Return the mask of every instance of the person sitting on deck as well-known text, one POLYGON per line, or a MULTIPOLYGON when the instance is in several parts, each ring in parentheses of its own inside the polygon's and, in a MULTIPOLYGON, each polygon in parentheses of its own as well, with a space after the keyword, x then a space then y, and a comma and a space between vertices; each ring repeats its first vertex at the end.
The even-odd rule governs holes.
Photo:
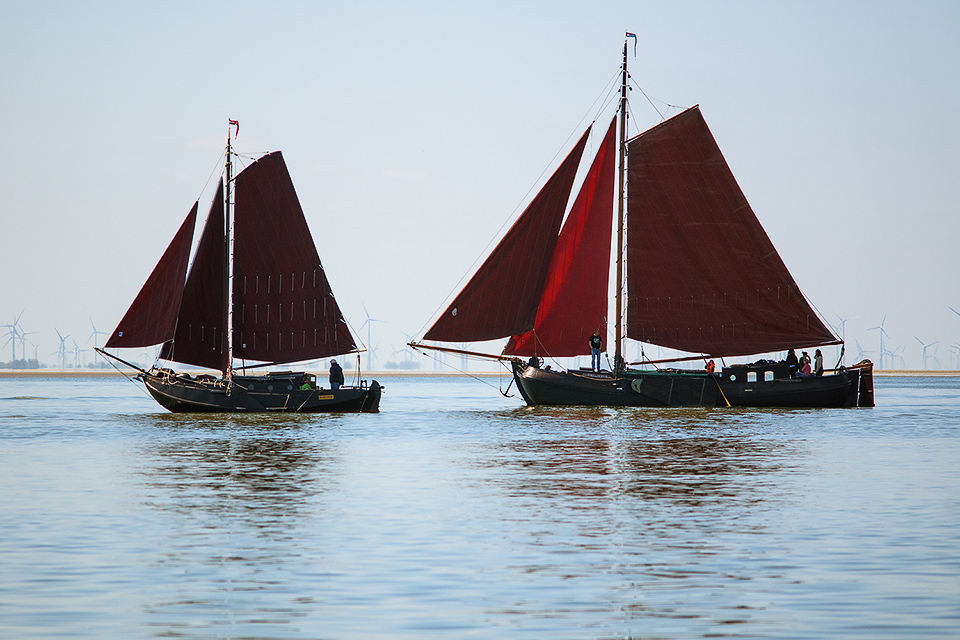
POLYGON ((715 361, 712 359, 706 363, 705 369, 706 373, 711 374, 715 373, 715 361))
POLYGON ((331 360, 329 380, 332 390, 338 390, 344 382, 344 377, 342 369, 335 360, 331 360))
POLYGON ((797 377, 807 377, 811 376, 812 372, 811 365, 809 361, 805 361, 800 371, 797 375, 797 377))
POLYGON ((591 371, 600 372, 601 366, 601 357, 602 339, 599 330, 596 330, 589 339, 589 344, 591 348, 591 371))

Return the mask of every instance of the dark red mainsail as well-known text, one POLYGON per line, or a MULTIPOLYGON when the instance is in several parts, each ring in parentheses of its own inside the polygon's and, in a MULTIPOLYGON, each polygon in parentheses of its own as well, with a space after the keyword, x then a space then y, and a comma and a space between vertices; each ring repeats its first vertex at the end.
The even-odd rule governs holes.
POLYGON ((570 192, 590 129, 588 128, 576 145, 460 293, 424 336, 426 340, 457 342, 485 341, 523 333, 533 328, 570 192))
POLYGON ((198 207, 194 205, 135 299, 106 343, 104 348, 126 348, 145 347, 163 343, 173 337, 184 286, 198 207))
POLYGON ((281 152, 274 152, 262 157, 237 175, 234 233, 233 326, 233 352, 235 357, 262 362, 281 363, 313 359, 356 351, 356 346, 326 277, 281 152))
POLYGON ((534 329, 511 338, 504 350, 504 355, 562 357, 590 354, 588 339, 596 329, 605 336, 607 311, 616 160, 616 118, 614 118, 605 136, 560 234, 536 317, 534 329))
POLYGON ((212 204, 184 289, 178 317, 176 330, 173 340, 164 344, 160 354, 161 359, 226 371, 227 365, 227 343, 225 329, 227 325, 227 302, 225 224, 223 198, 223 184, 221 180, 212 204))
POLYGON ((627 264, 627 336, 637 340, 694 353, 718 355, 749 355, 839 342, 807 302, 751 209, 696 105, 628 142, 628 174, 629 178, 627 264))

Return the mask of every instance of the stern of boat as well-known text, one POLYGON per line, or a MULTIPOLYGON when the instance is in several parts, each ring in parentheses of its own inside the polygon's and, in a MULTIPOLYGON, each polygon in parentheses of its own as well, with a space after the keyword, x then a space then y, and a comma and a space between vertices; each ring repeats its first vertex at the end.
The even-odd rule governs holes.
POLYGON ((368 388, 361 403, 360 412, 369 413, 379 413, 379 406, 383 388, 377 380, 372 380, 368 388))
POLYGON ((849 368, 858 371, 859 375, 858 396, 857 407, 875 407, 874 397, 873 374, 873 363, 869 359, 865 359, 849 368))

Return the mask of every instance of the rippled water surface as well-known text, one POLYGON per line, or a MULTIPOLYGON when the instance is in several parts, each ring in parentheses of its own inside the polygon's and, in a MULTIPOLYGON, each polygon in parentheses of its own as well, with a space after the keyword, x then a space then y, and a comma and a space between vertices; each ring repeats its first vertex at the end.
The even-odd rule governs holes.
POLYGON ((164 412, 136 386, 121 378, 0 378, 0 638, 18 638, 956 638, 960 628, 960 378, 877 378, 877 408, 828 410, 529 409, 485 384, 465 378, 389 377, 379 415, 245 416, 182 416, 164 412))

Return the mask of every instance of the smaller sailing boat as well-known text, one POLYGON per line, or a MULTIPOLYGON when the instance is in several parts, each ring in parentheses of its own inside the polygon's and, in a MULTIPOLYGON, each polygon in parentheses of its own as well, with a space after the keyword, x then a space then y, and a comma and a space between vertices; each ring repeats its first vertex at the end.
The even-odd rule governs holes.
POLYGON ((198 209, 196 202, 104 348, 136 348, 162 345, 158 359, 220 371, 220 375, 202 374, 194 376, 156 365, 146 371, 98 348, 100 353, 139 370, 138 377, 158 403, 172 412, 378 412, 382 388, 377 381, 358 381, 357 385, 326 389, 312 373, 284 371, 251 376, 245 369, 318 359, 359 352, 328 282, 282 155, 278 150, 256 160, 233 178, 232 136, 228 127, 225 178, 220 181, 189 272, 187 268, 198 209), (234 362, 237 358, 243 363, 238 374, 234 362))
POLYGON ((712 370, 714 360, 842 344, 806 300, 748 204, 696 105, 627 141, 627 43, 623 49, 619 109, 598 146, 598 151, 564 222, 564 213, 592 124, 459 294, 413 347, 508 361, 519 391, 528 405, 873 407, 872 363, 868 361, 808 376, 797 375, 788 362, 762 359, 712 370), (543 366, 544 359, 590 354, 588 339, 595 333, 606 336, 611 245, 614 217, 616 221, 616 263, 613 367, 567 370, 543 366), (624 338, 699 355, 664 361, 624 362, 624 338), (433 344, 478 342, 509 338, 501 355, 474 353, 433 344), (659 369, 663 363, 704 359, 705 370, 659 369))

